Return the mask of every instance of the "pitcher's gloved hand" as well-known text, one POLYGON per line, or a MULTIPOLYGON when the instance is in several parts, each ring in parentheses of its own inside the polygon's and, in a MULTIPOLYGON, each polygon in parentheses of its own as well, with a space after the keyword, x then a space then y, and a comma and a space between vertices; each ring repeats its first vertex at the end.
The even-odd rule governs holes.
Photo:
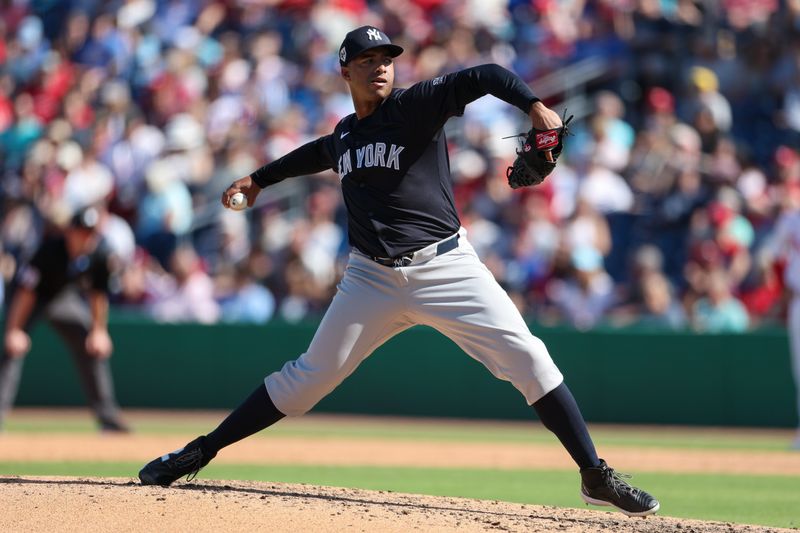
POLYGON ((552 172, 563 149, 563 138, 570 134, 568 126, 573 117, 571 114, 560 127, 546 130, 531 129, 527 134, 521 133, 515 136, 525 138, 517 152, 517 156, 512 166, 508 167, 506 173, 509 185, 512 189, 540 184, 552 172))

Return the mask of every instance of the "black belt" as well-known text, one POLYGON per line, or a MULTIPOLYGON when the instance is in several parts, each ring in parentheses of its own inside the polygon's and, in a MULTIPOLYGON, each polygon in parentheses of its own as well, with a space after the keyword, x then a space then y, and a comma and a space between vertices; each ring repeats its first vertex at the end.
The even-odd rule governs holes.
MULTIPOLYGON (((375 262, 384 266, 391 267, 399 267, 408 266, 412 264, 415 252, 410 252, 393 258, 383 257, 369 257, 375 262)), ((436 248, 435 256, 438 256, 448 252, 458 247, 459 234, 457 234, 439 243, 436 248)))

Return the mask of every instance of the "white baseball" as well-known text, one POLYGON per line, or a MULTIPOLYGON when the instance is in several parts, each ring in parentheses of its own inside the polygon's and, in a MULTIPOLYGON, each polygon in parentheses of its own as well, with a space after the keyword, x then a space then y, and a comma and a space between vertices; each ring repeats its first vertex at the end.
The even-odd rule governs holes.
POLYGON ((242 210, 247 208, 247 198, 242 192, 238 192, 231 196, 229 204, 232 210, 242 210))

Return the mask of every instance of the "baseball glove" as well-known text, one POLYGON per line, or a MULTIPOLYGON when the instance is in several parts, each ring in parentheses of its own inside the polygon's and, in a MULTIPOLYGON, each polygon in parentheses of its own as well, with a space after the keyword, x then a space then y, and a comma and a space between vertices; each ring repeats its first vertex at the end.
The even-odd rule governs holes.
POLYGON ((509 185, 513 189, 540 184, 552 172, 563 149, 563 138, 570 134, 568 126, 574 115, 570 115, 563 123, 561 127, 544 131, 531 128, 527 134, 523 133, 513 136, 524 139, 520 148, 516 150, 517 156, 512 166, 508 167, 506 173, 509 185))

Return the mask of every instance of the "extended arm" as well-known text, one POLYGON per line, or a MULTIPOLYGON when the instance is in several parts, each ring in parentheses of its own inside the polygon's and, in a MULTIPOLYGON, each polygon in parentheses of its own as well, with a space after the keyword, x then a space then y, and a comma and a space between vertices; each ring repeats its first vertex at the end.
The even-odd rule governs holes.
POLYGON ((527 114, 530 110, 533 103, 539 100, 524 81, 517 75, 507 69, 496 64, 488 64, 465 69, 454 74, 454 95, 459 108, 461 109, 471 102, 483 96, 490 94, 518 108, 527 114))
POLYGON ((26 324, 32 313, 36 302, 36 295, 34 291, 24 286, 19 286, 16 291, 9 308, 4 335, 4 347, 7 353, 11 357, 23 357, 30 349, 30 338, 24 329, 26 324))
POLYGON ((561 127, 562 121, 558 114, 545 106, 533 93, 527 84, 516 74, 496 64, 487 64, 461 71, 455 75, 463 79, 456 83, 461 90, 457 92, 457 97, 463 98, 464 105, 487 94, 490 94, 508 103, 517 107, 529 116, 533 127, 540 130, 546 130, 561 127))
POLYGON ((252 207, 257 196, 263 188, 289 178, 317 173, 332 168, 334 164, 328 148, 330 136, 323 136, 296 149, 276 160, 263 166, 247 176, 235 181, 222 195, 222 203, 225 207, 229 207, 230 197, 241 191, 248 199, 248 207, 252 207))
POLYGON ((91 329, 86 340, 86 350, 91 356, 101 358, 106 358, 110 356, 113 349, 113 345, 107 328, 108 322, 108 313, 109 305, 108 298, 105 292, 97 290, 91 290, 88 296, 92 321, 91 329))
POLYGON ((558 114, 546 107, 534 94, 528 85, 516 74, 496 64, 487 64, 469 68, 416 84, 402 96, 421 118, 421 123, 437 129, 450 117, 462 114, 466 105, 485 95, 491 95, 513 105, 528 115, 534 128, 544 130, 560 127, 562 122, 558 114), (439 119, 432 121, 432 116, 439 119))

